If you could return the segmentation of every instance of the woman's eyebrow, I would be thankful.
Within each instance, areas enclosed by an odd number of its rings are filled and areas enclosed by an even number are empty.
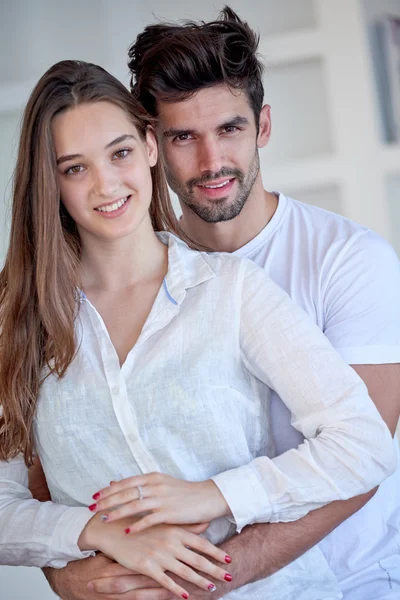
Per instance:
[[[122,142],[130,139],[134,140],[136,139],[133,135],[129,134],[123,134],[107,144],[104,149],[109,149],[109,148]],[[57,165],[67,161],[74,160],[79,159],[77,158],[81,158],[84,156],[81,154],[73,154],[71,155],[64,155],[57,159]]]

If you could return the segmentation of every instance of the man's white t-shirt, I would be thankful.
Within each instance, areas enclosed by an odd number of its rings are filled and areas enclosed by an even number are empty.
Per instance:
[[[267,226],[250,242],[235,252],[237,256],[249,258],[264,268],[272,279],[288,292],[292,299],[307,312],[322,330],[336,349],[349,364],[380,364],[400,362],[400,263],[392,247],[376,233],[343,217],[316,207],[304,204],[280,194],[277,210]],[[378,600],[400,598],[400,460],[397,471],[381,485],[375,496],[357,513],[348,519],[323,540],[319,545],[339,581],[346,600]],[[301,435],[290,425],[290,413],[275,394],[272,404],[272,423],[277,455],[303,441]]]

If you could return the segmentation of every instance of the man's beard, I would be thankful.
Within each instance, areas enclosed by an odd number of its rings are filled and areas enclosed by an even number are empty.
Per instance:
[[[168,183],[171,188],[177,195],[182,202],[204,221],[210,223],[216,223],[231,220],[240,214],[250,194],[259,172],[260,167],[258,151],[256,150],[246,177],[241,170],[222,167],[219,172],[215,173],[209,172],[205,174],[200,178],[194,178],[189,180],[184,184],[180,184],[166,166],[166,172]],[[231,201],[226,197],[207,201],[204,197],[200,200],[197,200],[194,193],[196,186],[220,179],[222,177],[235,178],[238,184],[238,190],[235,198]]]

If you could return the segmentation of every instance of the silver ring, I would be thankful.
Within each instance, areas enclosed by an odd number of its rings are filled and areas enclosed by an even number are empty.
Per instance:
[[[140,486],[137,486],[138,491],[139,495],[139,500],[143,500],[144,498],[144,496],[142,486],[138,485]]]

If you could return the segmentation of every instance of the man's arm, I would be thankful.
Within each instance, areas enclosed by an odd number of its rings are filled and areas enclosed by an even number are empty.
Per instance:
[[[367,386],[369,394],[394,437],[396,430],[399,421],[400,411],[400,364],[386,364],[384,365],[351,365]]]
[[[243,529],[240,535],[236,535],[220,546],[234,559],[229,569],[234,578],[230,584],[217,583],[217,592],[213,593],[213,598],[220,598],[232,590],[263,578],[270,576],[300,556],[319,542],[344,521],[364,506],[375,493],[376,489],[366,494],[344,501],[337,501],[311,512],[297,521],[286,523],[273,523],[254,525]],[[390,364],[388,365],[357,365],[353,367],[367,385],[369,393],[393,435],[400,415],[400,364]],[[192,600],[200,600],[210,597],[189,586],[188,591]],[[135,575],[123,578],[124,591],[131,589],[130,584],[135,584]],[[96,580],[93,585],[102,593],[108,593],[107,581],[99,585]],[[135,600],[139,600],[140,596],[134,596]]]
[[[298,521],[287,523],[278,523],[254,525],[245,527],[239,535],[236,535],[219,546],[232,557],[232,562],[229,566],[229,570],[233,577],[232,583],[214,582],[218,589],[211,595],[214,600],[225,596],[228,592],[260,579],[270,576],[300,556],[317,543],[326,535],[365,504],[375,492],[371,492],[365,495],[345,501],[338,501],[310,513]],[[138,583],[136,574],[120,577],[112,577],[92,580],[93,588],[102,600],[109,600],[109,594],[114,591],[117,580],[119,585],[120,595],[129,591],[132,595],[128,600],[153,600],[152,596],[142,595],[146,590],[137,590]],[[185,585],[190,595],[191,600],[205,600],[210,598],[209,592],[203,592],[186,582]],[[64,600],[82,600],[77,596],[70,596]],[[118,600],[125,600],[125,596],[120,596]],[[173,576],[174,580],[180,581]],[[172,599],[171,595],[166,597]]]
[[[29,477],[29,488],[31,492],[34,499],[44,502],[51,500],[50,494],[42,467],[42,466],[38,458],[36,457],[32,466],[30,467],[28,475]]]

